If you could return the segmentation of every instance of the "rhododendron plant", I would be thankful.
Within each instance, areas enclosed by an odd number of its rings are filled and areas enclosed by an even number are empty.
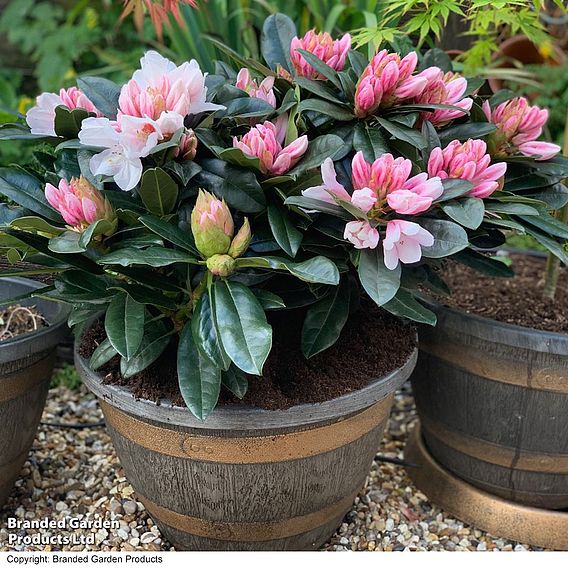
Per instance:
[[[501,245],[508,230],[529,233],[565,263],[568,259],[557,239],[565,237],[568,229],[550,213],[568,203],[568,194],[559,183],[568,173],[568,161],[540,139],[547,112],[501,93],[489,98],[477,95],[480,83],[452,72],[450,60],[429,68],[432,54],[412,52],[404,56],[384,50],[369,58],[351,48],[349,37],[336,38],[314,31],[299,40],[293,23],[281,14],[269,18],[262,43],[263,60],[256,62],[236,56],[238,68],[219,63],[215,74],[205,75],[194,61],[176,65],[155,52],[146,54],[128,82],[123,87],[100,77],[80,77],[76,89],[42,96],[24,121],[0,127],[0,139],[27,139],[44,144],[33,167],[0,168],[0,192],[12,202],[0,206],[0,250],[42,264],[54,272],[55,284],[40,294],[72,305],[71,326],[101,318],[107,337],[94,352],[90,365],[95,370],[117,356],[125,380],[177,351],[179,388],[190,410],[202,420],[213,411],[222,385],[242,397],[253,375],[260,375],[273,345],[269,311],[295,308],[319,334],[302,333],[301,346],[306,357],[323,352],[339,339],[345,320],[345,306],[356,308],[356,299],[365,295],[396,316],[434,325],[436,316],[420,302],[419,292],[429,288],[444,294],[443,259],[449,257],[486,271],[502,273],[508,268],[483,252]]]

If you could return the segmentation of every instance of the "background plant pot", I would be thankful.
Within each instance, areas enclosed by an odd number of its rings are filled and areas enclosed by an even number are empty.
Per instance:
[[[544,65],[557,66],[562,65],[566,62],[566,57],[563,51],[555,45],[553,45],[553,54],[549,57],[544,57],[539,50],[539,48],[526,37],[522,35],[517,35],[506,40],[500,45],[499,50],[495,55],[495,59],[506,59],[503,63],[497,66],[500,68],[514,68],[513,60],[517,61],[525,65]],[[504,87],[504,80],[496,77],[491,77],[487,80],[493,93],[496,93]]]
[[[30,299],[19,303],[23,305],[35,305],[51,325],[34,332],[18,336],[0,343],[0,433],[0,507],[4,504],[13,485],[26,459],[37,429],[43,410],[56,355],[56,348],[59,342],[69,332],[66,323],[68,308],[62,304],[39,299]],[[36,288],[41,288],[42,284],[22,278],[2,278],[0,282],[0,298],[4,299],[18,296]]]
[[[139,496],[165,536],[179,549],[218,550],[284,550],[317,548],[334,532],[363,484],[381,440],[395,391],[409,376],[416,362],[416,349],[403,367],[357,391],[324,403],[299,405],[286,410],[272,411],[237,405],[218,407],[204,423],[195,419],[187,409],[135,399],[126,388],[102,384],[101,376],[89,370],[86,362],[76,353],[76,364],[85,384],[98,397],[120,461]]]
[[[435,460],[452,473],[487,492],[518,503],[550,509],[568,509],[568,335],[535,330],[507,324],[460,312],[435,304],[430,304],[439,317],[437,327],[419,329],[420,347],[419,358],[412,382],[425,443]]]

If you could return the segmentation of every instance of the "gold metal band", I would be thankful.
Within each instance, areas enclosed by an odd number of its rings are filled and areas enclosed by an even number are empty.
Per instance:
[[[529,373],[527,369],[527,363],[520,360],[508,360],[492,357],[486,352],[466,348],[451,342],[430,342],[421,339],[420,349],[425,352],[447,363],[474,375],[498,382],[540,390],[568,394],[568,373],[556,368],[540,368],[533,366]]]
[[[278,521],[262,522],[235,522],[215,521],[184,515],[165,508],[152,502],[138,493],[138,496],[152,517],[156,520],[176,529],[196,536],[220,540],[243,542],[261,542],[285,538],[305,533],[315,529],[332,520],[343,515],[353,502],[358,492],[356,492],[325,508],[315,512]]]
[[[568,512],[529,507],[505,500],[485,492],[463,481],[441,467],[430,455],[422,440],[419,426],[410,435],[405,451],[405,459],[418,466],[408,469],[408,474],[419,489],[425,493],[432,502],[454,515],[459,519],[497,536],[556,550],[568,550]]]
[[[121,411],[101,400],[100,403],[108,426],[133,442],[150,450],[169,456],[221,463],[244,464],[278,462],[305,458],[333,450],[351,443],[386,422],[392,404],[393,394],[359,413],[343,420],[328,425],[306,430],[270,436],[242,437],[220,437],[197,435],[153,425],[133,417]]]
[[[429,432],[447,446],[461,453],[484,462],[508,468],[514,467],[514,469],[551,474],[568,474],[568,455],[562,454],[538,454],[530,452],[517,451],[511,448],[469,436],[465,434],[450,430],[426,416],[422,412],[421,419],[423,430]]]
[[[32,389],[44,381],[50,378],[55,356],[55,350],[47,356],[43,358],[30,366],[8,375],[0,377],[0,403],[15,399]]]

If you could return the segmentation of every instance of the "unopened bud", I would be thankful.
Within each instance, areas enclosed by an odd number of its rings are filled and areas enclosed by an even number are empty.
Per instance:
[[[232,258],[237,258],[246,252],[249,245],[252,237],[249,223],[248,218],[245,218],[243,224],[237,233],[232,242],[229,249],[228,253]]]
[[[224,254],[217,254],[207,259],[207,267],[211,273],[217,276],[223,277],[227,277],[231,275],[234,271],[235,265],[235,260],[231,256]]]

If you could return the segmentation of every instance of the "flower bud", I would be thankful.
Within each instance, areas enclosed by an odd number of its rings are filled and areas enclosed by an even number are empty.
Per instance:
[[[197,138],[195,134],[192,129],[187,129],[181,137],[179,144],[177,148],[175,148],[174,157],[180,159],[184,161],[190,161],[194,159],[196,154],[198,142]]]
[[[217,254],[212,256],[207,259],[207,267],[211,273],[217,276],[224,277],[230,276],[233,272],[235,267],[235,260],[231,256],[224,254]]]
[[[246,252],[249,245],[252,237],[249,223],[248,218],[245,218],[243,224],[237,233],[230,246],[228,253],[232,258],[237,258]]]
[[[203,190],[199,190],[197,201],[191,216],[191,227],[197,248],[202,255],[207,258],[217,255],[223,255],[228,252],[234,232],[234,226],[232,216],[224,200],[219,200],[212,194]]]

